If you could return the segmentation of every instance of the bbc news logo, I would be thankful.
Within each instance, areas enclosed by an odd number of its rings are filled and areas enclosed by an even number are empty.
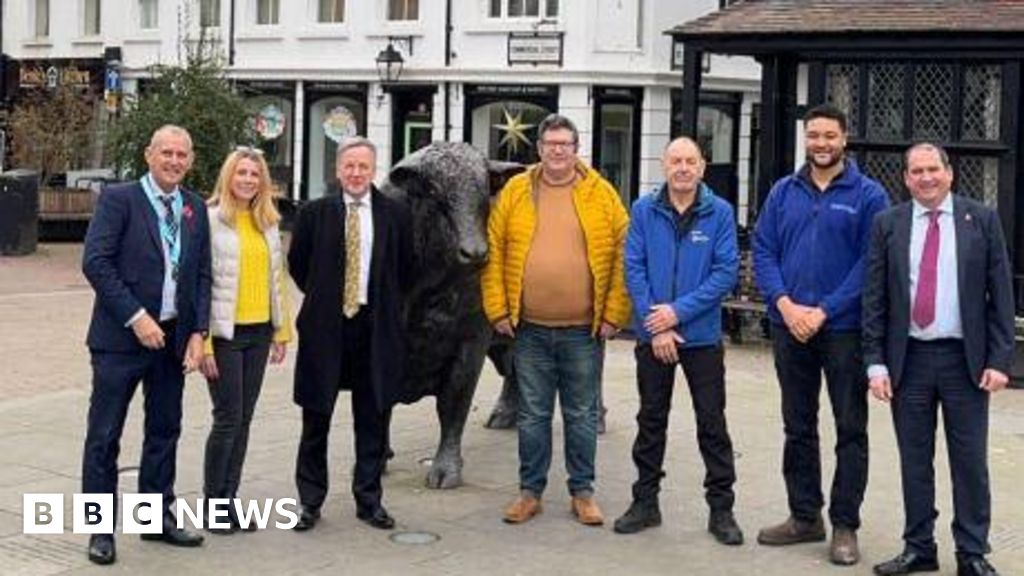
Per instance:
[[[126,494],[121,495],[121,505],[116,509],[113,494],[74,494],[72,504],[72,532],[78,534],[110,534],[114,532],[115,516],[119,510],[121,531],[126,534],[161,534],[163,529],[163,494]],[[197,498],[192,506],[185,498],[177,498],[172,508],[178,529],[184,529],[186,518],[194,528],[230,528],[228,509],[233,509],[242,529],[253,525],[262,530],[272,527],[283,530],[290,530],[299,522],[298,503],[292,498],[254,500]],[[23,534],[62,534],[64,530],[64,493],[28,493],[23,495]]]

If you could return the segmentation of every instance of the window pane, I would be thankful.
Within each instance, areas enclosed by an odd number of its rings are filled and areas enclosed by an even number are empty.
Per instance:
[[[84,14],[83,31],[84,35],[89,36],[99,35],[100,31],[101,4],[101,0],[85,0],[84,7]]]
[[[508,11],[507,16],[512,17],[520,17],[524,15],[524,0],[508,0]]]
[[[279,23],[279,0],[259,0],[257,8],[257,24],[262,25],[274,25]]]
[[[35,5],[35,36],[41,38],[49,36],[49,0],[36,0]]]
[[[344,10],[345,4],[344,0],[319,0],[318,22],[334,22],[336,23],[344,21]]]
[[[418,20],[418,0],[389,0],[389,5],[388,20]]]
[[[526,16],[539,16],[539,0],[526,0]]]
[[[220,27],[220,0],[200,0],[200,27]]]
[[[140,28],[145,30],[158,28],[158,0],[139,0],[139,4]]]
[[[557,17],[559,10],[559,0],[547,0],[546,5],[546,17]]]
[[[497,18],[502,16],[501,10],[502,6],[502,0],[491,0],[490,5],[490,17]]]

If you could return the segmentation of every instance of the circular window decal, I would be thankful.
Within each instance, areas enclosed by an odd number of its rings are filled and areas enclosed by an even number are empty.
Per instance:
[[[337,106],[328,113],[322,125],[326,136],[336,143],[340,143],[347,138],[357,135],[357,125],[355,117],[349,109],[344,106]]]
[[[279,138],[284,132],[286,124],[285,115],[279,106],[275,104],[268,104],[260,109],[255,119],[255,132],[264,140],[273,140]]]

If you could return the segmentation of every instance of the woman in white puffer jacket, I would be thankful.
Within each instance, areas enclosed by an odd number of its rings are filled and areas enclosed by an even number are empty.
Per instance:
[[[291,330],[285,287],[283,259],[279,226],[280,216],[273,203],[273,188],[262,150],[241,147],[228,155],[221,169],[214,193],[209,203],[209,212],[213,282],[210,318],[210,336],[201,369],[207,380],[212,403],[213,422],[206,446],[204,470],[204,491],[206,498],[236,499],[248,441],[250,424],[259,395],[268,358],[275,364],[284,361]],[[227,528],[209,528],[209,532],[227,534],[242,528],[232,504],[227,507]],[[255,529],[250,523],[245,529]]]

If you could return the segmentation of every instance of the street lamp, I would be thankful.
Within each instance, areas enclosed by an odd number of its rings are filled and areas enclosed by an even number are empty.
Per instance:
[[[389,84],[398,81],[400,77],[404,63],[404,59],[401,54],[394,47],[390,39],[386,48],[380,51],[376,58],[376,64],[378,72],[378,76],[382,84]]]

